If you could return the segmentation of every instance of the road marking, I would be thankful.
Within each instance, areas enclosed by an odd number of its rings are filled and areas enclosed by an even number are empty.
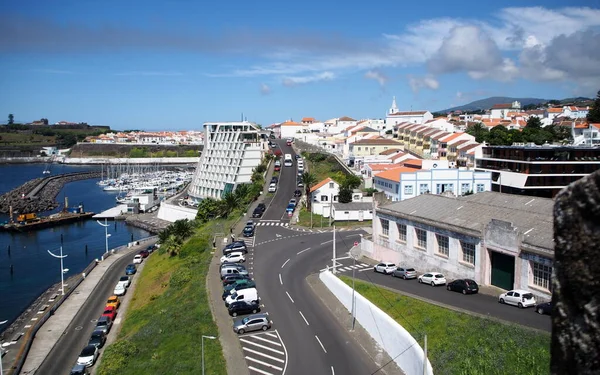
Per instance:
[[[258,372],[265,375],[273,375],[273,374],[256,368],[252,366],[247,367],[251,370]]]
[[[262,349],[268,350],[278,354],[283,355],[284,353],[284,352],[271,348],[267,346],[252,342],[252,341],[240,338],[240,341],[246,342],[248,344],[256,346]]]
[[[25,325],[24,328],[29,328],[33,325]]]
[[[286,293],[288,297],[291,301],[293,304],[294,302],[294,301],[288,292],[286,290]]]
[[[268,332],[268,333],[265,334],[272,337],[278,337],[276,334]]]
[[[324,346],[316,334],[315,337],[319,343],[325,353],[327,353],[327,352]]]
[[[334,367],[332,366],[331,365],[332,375],[335,375]]]
[[[259,336],[260,335],[255,335],[257,336],[253,336],[253,338],[259,340],[269,343],[273,345],[280,346],[280,347],[283,346],[279,343],[274,341],[269,340]]]
[[[281,274],[279,274],[279,280],[281,285],[283,285],[283,283]]]
[[[245,358],[248,360],[255,362],[264,366],[268,367],[281,371],[282,369],[283,368],[258,360],[251,357],[246,356]]]
[[[320,244],[323,245],[333,242],[333,240],[328,240],[330,241],[326,241],[322,243]]]
[[[371,266],[369,264],[361,263],[362,266],[366,267]]]
[[[361,236],[361,234],[352,234],[345,236],[345,238],[356,236]]]
[[[307,325],[309,325],[309,323],[301,311],[299,311],[300,314],[304,320]]]
[[[37,321],[38,319],[39,318],[35,317],[30,320],[34,321]]]
[[[358,270],[358,272],[362,272],[372,270],[369,268],[366,268]]]
[[[351,259],[351,257],[349,256],[345,256],[347,257],[341,257],[335,258],[336,261],[339,260]]]
[[[288,260],[285,261],[281,267],[283,269],[285,266],[290,260],[288,257]]]
[[[298,255],[311,249],[310,247],[308,248],[298,252],[297,255]]]
[[[249,348],[243,347],[243,350],[247,351],[260,356],[271,359],[278,362],[285,363],[285,361],[276,357],[271,356],[255,350]]]

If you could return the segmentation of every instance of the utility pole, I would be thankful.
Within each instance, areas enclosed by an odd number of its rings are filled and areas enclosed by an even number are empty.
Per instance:
[[[333,274],[337,273],[336,272],[336,248],[335,229],[335,224],[333,227],[333,259],[332,257],[333,265]]]
[[[423,351],[424,349],[423,366],[423,375],[428,375],[427,369],[428,371],[427,361],[428,363],[427,356],[427,336],[425,333],[424,338],[424,346]]]

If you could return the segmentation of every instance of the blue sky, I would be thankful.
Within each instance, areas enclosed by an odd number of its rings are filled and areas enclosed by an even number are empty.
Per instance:
[[[62,120],[110,125],[114,129],[180,130],[199,129],[204,121],[238,121],[242,115],[263,125],[311,116],[323,121],[334,117],[383,118],[394,94],[401,110],[438,110],[491,96],[558,98],[595,95],[600,88],[600,1],[562,1],[463,1],[450,4],[446,1],[410,2],[399,1],[361,2],[317,1],[285,2],[265,0],[257,2],[141,1],[30,1],[0,2],[0,122],[12,112],[18,121],[32,121],[46,116],[52,123]]]

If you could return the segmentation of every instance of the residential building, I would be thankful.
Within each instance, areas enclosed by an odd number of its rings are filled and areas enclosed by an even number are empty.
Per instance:
[[[395,95],[393,98],[392,105],[386,114],[386,123],[387,129],[391,129],[396,125],[403,122],[408,122],[418,124],[422,124],[428,121],[433,119],[433,115],[428,111],[400,111],[397,106]]]
[[[563,106],[561,116],[568,117],[572,119],[584,119],[586,118],[588,113],[589,113],[589,107],[566,106]]]
[[[469,278],[484,286],[495,286],[502,289],[525,289],[536,295],[539,300],[550,300],[554,252],[553,229],[553,199],[522,197],[492,192],[485,192],[468,196],[454,197],[427,194],[399,202],[375,205],[372,241],[364,237],[362,247],[363,255],[379,261],[385,261],[416,268],[417,272],[436,271],[443,273],[447,279]]]
[[[299,123],[289,120],[280,124],[280,138],[286,139],[287,138],[291,138],[295,137],[299,133],[308,132],[308,124]]]
[[[362,139],[355,142],[349,145],[349,149],[350,157],[355,159],[360,158],[367,156],[377,155],[384,151],[394,148],[402,148],[402,145],[398,142],[392,139],[388,139],[380,137],[373,139]]]
[[[492,172],[492,190],[497,192],[553,198],[562,189],[573,182],[600,169],[600,148],[589,147],[557,146],[550,145],[538,146],[533,144],[525,146],[483,146],[480,154],[476,155],[475,170]]]
[[[576,122],[578,121],[572,121],[571,123],[573,142],[573,144],[577,146],[580,145],[591,146],[600,146],[600,123],[590,123],[586,121]]]
[[[511,103],[501,104],[497,104],[493,106],[490,110],[490,119],[506,119],[509,112],[520,111],[521,107],[521,102],[515,101]]]
[[[306,197],[311,200],[311,211],[315,214],[321,215],[328,218],[330,217],[333,208],[332,203],[338,202],[339,187],[341,186],[337,182],[330,178],[326,178],[315,185],[310,190],[310,197]]]
[[[260,136],[260,129],[253,123],[245,121],[241,122],[204,123],[204,148],[193,179],[188,191],[190,198],[196,201],[206,198],[220,199],[225,193],[233,191],[238,185],[251,182],[251,176],[254,168],[260,164],[264,152],[268,147]]]
[[[361,202],[339,203],[333,203],[332,212],[333,220],[337,222],[350,221],[357,221],[361,222],[365,220],[372,220],[373,216],[373,205],[371,201],[367,202]]]
[[[491,180],[492,176],[491,172],[478,172],[471,170],[463,170],[452,168],[437,168],[417,170],[410,168],[406,166],[384,171],[374,176],[373,181],[373,187],[380,191],[384,192],[387,197],[393,201],[400,201],[418,196],[424,194],[435,194],[450,193],[455,196],[479,193],[486,191],[491,191]]]

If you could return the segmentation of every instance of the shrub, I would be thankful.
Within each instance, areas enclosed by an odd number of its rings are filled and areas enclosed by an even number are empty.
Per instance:
[[[106,348],[101,366],[98,372],[99,375],[107,375],[117,373],[123,368],[128,361],[128,359],[134,357],[138,354],[139,350],[136,345],[136,344],[128,340],[118,340]]]
[[[173,272],[171,276],[169,281],[169,285],[173,287],[178,288],[188,283],[192,278],[192,272],[190,268],[186,267],[181,267],[174,272]]]

